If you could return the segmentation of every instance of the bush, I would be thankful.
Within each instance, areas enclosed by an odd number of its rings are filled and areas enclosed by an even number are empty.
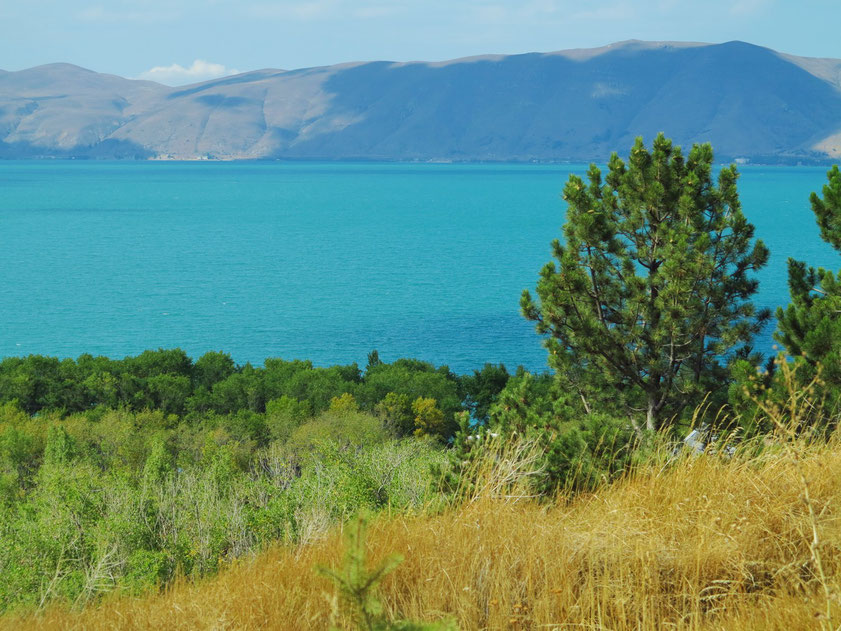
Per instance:
[[[458,478],[475,472],[474,461],[487,455],[484,447],[492,437],[504,441],[523,440],[538,447],[542,455],[539,461],[540,474],[532,477],[531,483],[535,492],[549,494],[561,489],[572,492],[591,489],[621,475],[631,463],[637,437],[628,420],[593,412],[585,413],[573,398],[560,390],[556,381],[550,376],[534,376],[524,372],[509,380],[490,412],[490,421],[485,425],[473,424],[467,415],[462,417],[460,430],[456,436],[451,460],[454,477],[447,482],[450,489],[472,481]]]
[[[302,425],[293,431],[288,442],[289,449],[298,452],[308,452],[321,443],[333,442],[346,446],[358,446],[371,445],[381,442],[387,438],[387,433],[379,419],[366,413],[345,410],[340,412],[332,411],[324,412],[314,419]]]
[[[163,412],[108,411],[97,415],[78,415],[59,420],[48,415],[30,418],[8,405],[2,412],[10,422],[0,421],[0,610],[44,605],[54,600],[83,603],[110,589],[121,588],[136,593],[167,583],[178,571],[191,578],[213,573],[226,564],[278,540],[294,542],[319,536],[332,524],[362,509],[421,507],[431,499],[431,464],[444,460],[443,450],[424,440],[393,441],[379,419],[354,409],[352,397],[339,397],[334,409],[294,429],[292,441],[261,444],[251,438],[250,422],[268,418],[245,411],[233,416],[208,416],[199,424],[171,426]],[[303,418],[307,405],[287,397],[272,406],[272,414]]]

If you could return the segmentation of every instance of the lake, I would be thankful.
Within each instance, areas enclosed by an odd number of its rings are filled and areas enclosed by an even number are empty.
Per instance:
[[[559,236],[565,213],[560,194],[569,173],[584,173],[587,165],[453,165],[445,164],[0,161],[0,273],[4,282],[0,302],[0,356],[37,353],[71,358],[86,352],[118,358],[150,348],[181,347],[195,358],[208,350],[225,350],[238,362],[261,363],[267,357],[312,359],[317,365],[359,362],[375,347],[385,361],[412,356],[464,372],[490,361],[543,370],[546,356],[532,325],[519,316],[519,293],[534,286],[540,267],[550,259],[549,241]],[[841,267],[838,255],[820,240],[807,196],[824,185],[826,168],[744,166],[739,187],[744,211],[772,252],[771,263],[762,273],[758,304],[771,307],[787,303],[786,260],[790,256],[835,269]],[[772,343],[770,329],[756,345],[769,351]]]

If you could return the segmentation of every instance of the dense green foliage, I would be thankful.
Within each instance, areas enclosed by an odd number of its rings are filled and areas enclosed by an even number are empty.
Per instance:
[[[587,183],[572,174],[563,192],[568,205],[563,245],[557,240],[551,244],[557,263],[546,264],[537,285],[538,304],[526,290],[521,303],[524,315],[537,323],[538,333],[545,334],[550,363],[569,391],[577,392],[588,409],[612,410],[625,415],[634,423],[643,416],[646,429],[653,431],[726,381],[723,362],[734,356],[734,351],[750,343],[770,314],[756,310],[750,299],[759,285],[750,274],[767,263],[768,251],[761,241],[753,241],[754,229],[741,212],[734,166],[721,169],[715,184],[712,177],[713,155],[710,145],[694,145],[687,158],[661,134],[655,139],[651,153],[638,138],[626,163],[614,153],[605,179],[595,164],[590,166]]]
[[[349,395],[314,417],[288,417],[286,426],[295,425],[285,437],[263,441],[253,430],[255,416],[210,416],[198,423],[177,422],[161,412],[98,411],[61,418],[49,412],[32,418],[10,403],[0,409],[0,610],[17,606],[37,606],[55,598],[82,603],[100,592],[116,588],[137,591],[166,582],[178,572],[193,577],[215,572],[220,566],[277,540],[306,541],[321,534],[330,524],[350,517],[363,508],[404,510],[431,502],[432,464],[443,464],[443,450],[434,440],[395,439],[378,418],[355,409]]]
[[[18,606],[38,606],[55,599],[83,602],[100,592],[116,588],[135,591],[168,582],[174,575],[202,576],[275,540],[306,541],[363,508],[400,510],[432,502],[432,471],[445,465],[444,447],[456,431],[456,414],[489,405],[509,376],[504,367],[489,365],[464,377],[410,358],[384,364],[374,351],[364,372],[355,365],[319,368],[306,361],[265,360],[263,367],[237,366],[228,354],[210,351],[194,362],[180,349],[162,349],[119,360],[84,355],[75,360],[35,356],[0,360],[0,610]]]
[[[508,381],[490,410],[490,421],[481,425],[474,424],[466,414],[461,417],[461,431],[456,435],[450,459],[451,471],[445,478],[445,484],[451,488],[471,481],[463,479],[464,472],[473,470],[475,459],[482,458],[486,444],[518,437],[540,446],[543,453],[539,463],[539,471],[532,476],[532,485],[537,493],[550,494],[558,490],[574,491],[589,490],[626,472],[631,465],[638,439],[627,419],[599,412],[586,413],[579,399],[563,389],[561,380],[550,374],[534,375],[521,370]]]
[[[86,412],[98,407],[136,411],[155,410],[191,421],[215,415],[236,415],[257,441],[266,440],[271,434],[271,425],[282,408],[294,416],[317,414],[328,409],[332,399],[349,393],[357,402],[360,410],[372,413],[379,410],[396,435],[409,435],[418,431],[448,440],[456,429],[454,415],[470,404],[486,410],[489,399],[504,386],[507,374],[504,368],[490,365],[470,376],[458,377],[445,366],[437,368],[428,363],[409,359],[400,359],[391,364],[380,362],[375,352],[363,373],[356,364],[320,368],[308,361],[267,359],[262,367],[236,365],[228,354],[210,351],[194,362],[180,349],[160,349],[120,360],[84,355],[75,360],[33,355],[21,358],[9,357],[0,361],[0,403],[16,402],[29,415],[48,410],[65,413]],[[436,408],[441,417],[430,427],[428,418],[411,410],[418,398],[428,400],[422,406]],[[395,407],[395,396],[406,398],[402,406]],[[266,425],[260,434],[256,427]],[[482,376],[493,372],[492,379]]]

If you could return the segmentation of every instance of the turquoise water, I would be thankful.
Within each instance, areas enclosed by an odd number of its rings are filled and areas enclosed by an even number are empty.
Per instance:
[[[150,348],[180,346],[195,358],[207,350],[226,350],[239,362],[261,363],[268,356],[311,359],[319,365],[365,361],[367,352],[376,347],[384,360],[413,356],[463,372],[489,361],[544,369],[546,356],[531,325],[519,316],[518,302],[521,289],[532,286],[564,219],[559,194],[569,173],[585,171],[585,165],[413,165],[405,164],[44,162],[0,162],[0,274],[4,282],[0,302],[0,356],[38,353],[72,358],[86,352],[120,358]],[[826,169],[801,167],[743,167],[740,189],[745,214],[772,250],[771,264],[761,275],[760,305],[775,306],[787,302],[785,262],[790,255],[832,268],[841,267],[838,256],[819,239],[807,195],[824,184]],[[758,345],[770,349],[770,331]]]

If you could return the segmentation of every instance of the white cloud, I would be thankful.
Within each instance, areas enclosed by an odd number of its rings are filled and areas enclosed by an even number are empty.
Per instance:
[[[177,86],[209,80],[240,73],[235,69],[230,69],[221,64],[213,63],[197,59],[188,68],[175,63],[169,66],[158,66],[139,74],[138,79],[150,80],[172,86]]]

